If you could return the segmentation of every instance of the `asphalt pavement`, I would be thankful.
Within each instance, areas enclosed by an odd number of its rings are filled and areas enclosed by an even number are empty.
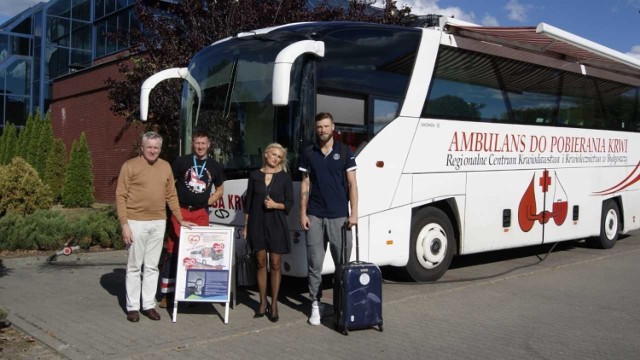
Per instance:
[[[71,254],[48,265],[44,257],[5,259],[0,263],[0,303],[9,310],[9,321],[67,359],[171,359],[175,358],[256,359],[447,359],[631,359],[640,356],[640,315],[638,277],[640,270],[640,236],[636,233],[621,240],[612,250],[589,249],[579,242],[562,243],[542,262],[549,245],[469,256],[454,260],[453,266],[438,284],[418,285],[403,282],[394,270],[384,269],[383,303],[384,331],[370,330],[351,331],[347,337],[334,330],[330,316],[324,316],[322,326],[307,325],[308,304],[305,279],[284,278],[279,322],[273,323],[266,318],[253,319],[258,303],[255,288],[238,288],[236,305],[230,312],[228,325],[223,322],[224,305],[204,303],[191,306],[181,302],[175,324],[166,309],[161,309],[162,320],[154,322],[142,316],[139,323],[128,323],[124,308],[126,251]],[[323,302],[332,303],[332,291],[327,281]]]

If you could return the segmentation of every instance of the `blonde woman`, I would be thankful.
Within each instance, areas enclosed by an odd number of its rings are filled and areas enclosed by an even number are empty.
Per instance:
[[[246,198],[245,215],[245,225],[243,234],[252,247],[256,255],[257,265],[257,280],[260,299],[259,309],[255,313],[254,318],[260,318],[266,315],[273,322],[277,322],[279,318],[277,303],[281,279],[281,255],[290,253],[290,237],[287,216],[293,204],[293,189],[291,177],[287,170],[287,150],[278,143],[272,143],[267,146],[263,155],[263,164],[261,168],[252,172],[249,178]],[[267,299],[267,252],[269,254],[271,289],[271,303],[270,308]]]

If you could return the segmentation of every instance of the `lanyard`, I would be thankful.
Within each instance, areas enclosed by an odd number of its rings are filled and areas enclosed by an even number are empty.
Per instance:
[[[200,172],[198,172],[198,166],[196,161],[196,157],[194,154],[193,156],[194,170],[198,175],[198,179],[202,178],[203,173],[205,168],[206,163],[206,159],[204,162],[201,166]]]

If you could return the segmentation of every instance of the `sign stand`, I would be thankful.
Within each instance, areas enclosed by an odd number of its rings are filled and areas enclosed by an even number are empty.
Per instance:
[[[219,226],[213,227],[195,226],[190,229],[181,226],[176,279],[174,308],[172,321],[175,323],[177,319],[178,302],[212,302],[225,303],[224,324],[228,323],[231,287],[232,287],[231,275],[233,270],[234,228]]]

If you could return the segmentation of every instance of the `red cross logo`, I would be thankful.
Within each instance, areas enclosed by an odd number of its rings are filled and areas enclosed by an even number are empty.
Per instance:
[[[545,193],[548,191],[548,188],[551,184],[551,177],[549,176],[549,172],[548,170],[544,170],[541,177],[539,179],[539,184],[542,188],[542,192]]]

